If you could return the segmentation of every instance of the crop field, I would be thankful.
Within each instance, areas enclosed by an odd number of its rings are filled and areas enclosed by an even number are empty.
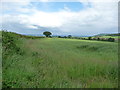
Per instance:
[[[109,37],[116,39],[120,39],[120,36],[100,36],[100,38],[111,38]]]
[[[96,36],[100,38],[104,38],[108,39],[109,38],[120,39],[120,36]],[[82,38],[88,39],[88,37],[84,37]],[[96,38],[94,35],[92,38]]]
[[[3,66],[3,74],[2,72],[3,77],[2,82],[3,88],[117,88],[118,86],[118,43],[116,42],[90,41],[91,40],[66,39],[62,38],[43,38],[37,39],[25,38],[21,38],[14,36],[14,39],[17,38],[16,40],[11,40],[12,43],[14,41],[15,44],[11,43],[11,47],[10,45],[8,50],[7,48],[7,42],[8,38],[4,37],[2,38],[6,39],[3,43],[3,58],[2,62]],[[8,34],[8,36],[12,36],[12,34]]]
[[[0,32],[0,90],[2,87],[2,32]]]
[[[109,37],[114,38],[119,38],[120,40],[120,36],[101,36],[101,38],[111,38]]]

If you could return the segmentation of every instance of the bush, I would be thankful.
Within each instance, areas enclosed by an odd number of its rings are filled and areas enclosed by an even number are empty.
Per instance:
[[[100,39],[98,36],[97,40],[99,41]]]
[[[115,39],[110,37],[109,39],[108,37],[108,41],[113,42],[115,41]]]
[[[65,38],[67,38],[67,36],[62,37]]]
[[[17,46],[17,42],[19,41],[17,35],[11,32],[3,31],[2,32],[2,50],[3,58],[10,54],[16,54],[14,53],[18,54],[22,54],[21,49],[20,51],[20,47]]]
[[[93,37],[88,37],[88,40],[91,40],[92,38]]]
[[[68,35],[68,38],[71,38],[72,36],[73,35]]]
[[[61,36],[58,36],[58,38],[61,38]]]

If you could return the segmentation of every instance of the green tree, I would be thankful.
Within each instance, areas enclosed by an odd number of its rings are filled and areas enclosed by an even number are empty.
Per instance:
[[[91,40],[92,38],[93,37],[88,37],[88,40]]]
[[[71,38],[72,36],[73,35],[68,35],[68,38]]]
[[[110,37],[109,39],[108,37],[108,41],[113,42],[115,41],[115,39]]]
[[[52,33],[48,31],[46,31],[42,33],[47,37],[51,37],[49,36],[52,35]]]

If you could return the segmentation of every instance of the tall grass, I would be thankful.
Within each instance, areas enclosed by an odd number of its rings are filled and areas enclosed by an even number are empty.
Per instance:
[[[15,46],[20,48],[20,50],[18,50],[22,53],[17,53],[13,49],[12,53],[14,54],[8,54],[4,57],[3,58],[3,87],[6,88],[117,88],[118,86],[118,44],[114,42],[104,42],[83,40],[71,39],[46,38],[40,39],[20,38],[19,38],[14,42]]]
[[[0,89],[2,89],[2,32],[0,30]]]

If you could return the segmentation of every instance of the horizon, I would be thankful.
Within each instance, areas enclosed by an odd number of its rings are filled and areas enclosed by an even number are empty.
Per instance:
[[[98,36],[102,34],[108,35],[111,34],[120,34],[119,32],[117,33],[102,33],[91,35],[72,35],[71,34],[61,35],[53,34],[53,32],[51,36],[54,37],[62,36],[62,37],[70,35],[72,36],[73,37],[91,37]],[[34,34],[30,33],[32,34],[29,33],[27,34],[21,34],[21,35],[34,36],[46,36],[42,33],[38,34]],[[21,33],[12,32],[12,31],[3,30],[2,31],[14,33],[19,34]]]
[[[24,2],[20,2],[17,0],[10,0],[14,2],[9,2],[8,0],[4,0],[7,2],[2,1],[2,14],[0,14],[1,17],[2,15],[2,19],[0,23],[2,26],[1,25],[1,30],[3,29],[17,33],[22,34],[39,34],[45,31],[49,31],[55,34],[56,35],[68,35],[79,36],[77,35],[84,36],[90,36],[99,34],[104,33],[118,33],[118,17],[117,13],[118,11],[117,2],[105,2],[100,0],[96,0],[100,2],[93,2],[90,0],[84,2],[80,0],[77,0],[77,2],[67,2],[64,0],[66,2],[49,2],[46,0],[45,2],[39,1],[34,2],[30,0],[25,0]]]

